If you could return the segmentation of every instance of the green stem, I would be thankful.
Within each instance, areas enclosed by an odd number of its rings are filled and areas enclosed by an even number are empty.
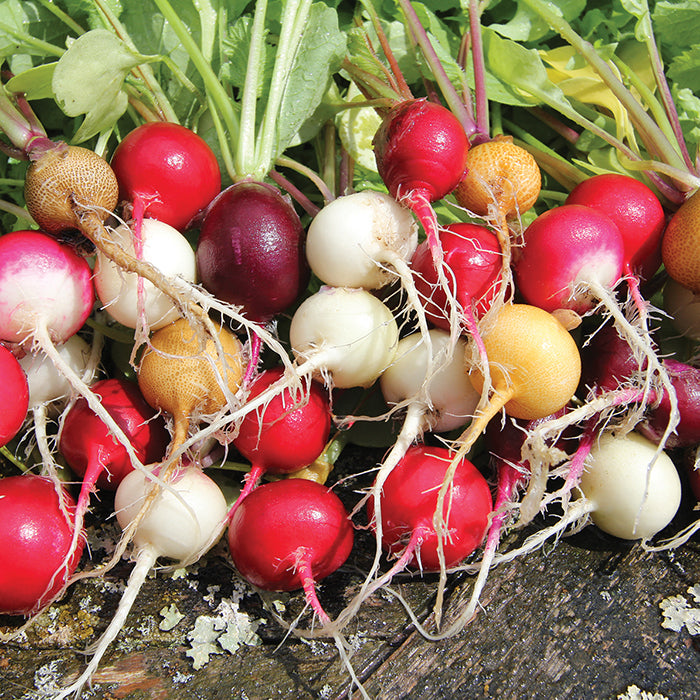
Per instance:
[[[669,164],[680,169],[685,167],[683,160],[658,126],[614,73],[607,62],[598,54],[593,46],[578,35],[563,17],[558,9],[554,9],[552,5],[541,0],[522,0],[526,4],[546,21],[552,29],[562,36],[598,73],[606,84],[627,110],[647,149]]]
[[[49,43],[36,38],[24,32],[18,30],[3,22],[0,22],[0,31],[8,35],[13,37],[23,44],[27,45],[39,50],[42,54],[60,57],[65,53],[65,49],[61,48]]]
[[[38,0],[39,3],[48,11],[69,27],[76,35],[80,35],[84,33],[84,29],[53,2],[53,0]]]
[[[305,30],[312,0],[289,0],[285,4],[282,18],[280,42],[278,45],[266,109],[257,144],[256,160],[257,164],[256,176],[260,179],[270,170],[276,156],[276,131],[280,108],[298,48]]]
[[[20,220],[25,221],[30,225],[36,226],[36,223],[26,209],[8,201],[4,200],[0,200],[0,210],[2,210],[12,214]]]
[[[239,177],[251,176],[255,169],[255,151],[257,92],[265,40],[265,19],[267,7],[267,0],[260,0],[256,3],[251,34],[251,38],[245,80],[241,100],[240,128],[237,151],[235,156],[236,172]]]
[[[24,463],[17,459],[7,447],[8,446],[0,447],[0,453],[2,457],[15,466],[23,473],[28,473],[30,470]]]

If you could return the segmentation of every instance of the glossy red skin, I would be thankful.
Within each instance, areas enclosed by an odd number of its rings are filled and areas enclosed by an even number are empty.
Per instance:
[[[233,444],[244,457],[254,465],[259,466],[266,472],[277,474],[293,472],[313,463],[324,450],[329,437],[331,422],[330,404],[327,393],[319,383],[313,381],[309,387],[308,400],[293,411],[294,397],[288,389],[275,395],[261,410],[248,413],[241,422],[238,435]],[[254,398],[280,379],[284,373],[283,368],[276,367],[264,371],[257,377],[251,388],[249,399]]]
[[[606,216],[594,209],[581,205],[565,204],[542,213],[529,225],[524,234],[524,245],[515,252],[514,268],[516,287],[526,302],[550,312],[562,308],[571,309],[579,313],[586,313],[598,303],[587,294],[577,294],[572,299],[572,284],[580,282],[584,284],[594,278],[607,289],[613,287],[622,276],[624,260],[624,244],[616,225]]]
[[[60,568],[70,548],[72,537],[72,520],[76,504],[64,489],[65,504],[71,519],[70,523],[61,511],[54,483],[48,478],[30,474],[2,478],[0,482],[0,538],[2,542],[0,549],[0,613],[30,615],[48,605],[62,590],[67,580],[77,568],[84,546],[83,537],[79,538],[77,549],[72,556],[66,569]],[[53,584],[52,577],[57,573]]]
[[[650,279],[661,264],[661,242],[666,223],[666,215],[659,199],[649,187],[635,178],[621,174],[607,173],[592,176],[577,185],[566,199],[566,204],[578,204],[591,207],[607,215],[617,226],[624,241],[625,257],[632,271],[644,279]]]
[[[29,404],[29,390],[26,374],[16,358],[5,346],[0,345],[0,447],[6,445],[19,431],[27,415]]]
[[[110,164],[116,176],[122,201],[133,202],[138,198],[142,199],[146,207],[146,216],[160,220],[183,232],[195,216],[205,209],[221,190],[221,174],[216,156],[204,139],[186,127],[173,123],[153,122],[141,125],[125,136],[113,153]]]
[[[66,414],[60,436],[59,450],[72,470],[81,477],[85,475],[88,469],[100,469],[96,484],[99,488],[115,490],[123,478],[134,468],[124,446],[117,442],[101,419],[90,409],[85,398],[81,397],[70,408]],[[146,402],[136,384],[125,379],[111,378],[94,383],[91,389],[101,400],[103,406],[127,436],[138,458],[145,464],[161,461],[171,440],[164,421]]]
[[[428,572],[439,571],[438,538],[433,526],[433,517],[437,504],[438,493],[451,459],[450,451],[445,448],[414,444],[392,471],[383,486],[381,505],[382,529],[382,543],[385,550],[396,556],[402,553],[411,534],[415,529],[422,528],[424,540],[408,565]],[[471,462],[463,458],[455,473],[452,490],[448,492],[444,505],[443,514],[449,513],[448,525],[449,539],[443,544],[446,567],[455,566],[470,554],[483,542],[488,524],[488,517],[492,510],[492,496],[486,480]],[[370,521],[374,514],[374,499],[369,498],[367,508]]]
[[[303,588],[296,564],[301,559],[307,559],[316,582],[336,571],[347,559],[353,547],[354,531],[350,518],[338,496],[326,486],[304,479],[287,479],[260,485],[241,501],[229,525],[228,542],[233,562],[242,576],[253,585],[266,590],[287,591]]]
[[[485,227],[468,223],[456,223],[441,229],[439,235],[445,263],[454,275],[455,285],[450,285],[461,308],[473,308],[477,319],[487,312],[497,293],[502,263],[502,255],[497,236]],[[417,248],[412,258],[411,265],[417,290],[424,302],[426,316],[433,325],[449,331],[451,326],[445,312],[449,308],[446,295],[439,281],[429,244],[425,240]],[[448,274],[448,280],[452,283],[452,278]]]
[[[248,317],[257,321],[266,321],[288,308],[299,296],[306,287],[310,275],[304,249],[305,235],[300,219],[288,198],[283,196],[278,189],[267,184],[250,181],[242,181],[227,188],[212,202],[202,222],[196,254],[198,274],[202,285],[219,299],[242,307]]]
[[[466,159],[470,144],[462,125],[451,111],[439,104],[422,99],[401,102],[387,114],[375,135],[373,143],[378,171],[389,192],[398,199],[402,196],[414,191],[424,193],[430,203],[441,199],[453,190],[464,176],[466,169]]]

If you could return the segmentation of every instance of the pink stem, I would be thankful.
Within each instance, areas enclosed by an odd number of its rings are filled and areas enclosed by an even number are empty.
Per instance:
[[[310,563],[305,555],[297,564],[297,571],[300,577],[306,600],[315,613],[319,618],[322,624],[324,625],[330,622],[330,618],[321,605],[317,595],[316,584]]]
[[[244,486],[236,500],[229,510],[227,516],[227,520],[230,524],[238,507],[245,497],[251,493],[258,484],[265,470],[261,465],[257,465],[253,464],[250,471],[244,478]]]
[[[250,342],[250,360],[246,368],[242,382],[242,386],[246,387],[253,380],[259,363],[262,346],[260,335],[253,330],[252,336]]]
[[[437,217],[433,208],[427,192],[420,190],[414,190],[404,195],[399,195],[399,201],[409,207],[414,213],[419,220],[425,231],[429,247],[431,251],[434,264],[437,271],[441,268],[443,260],[443,253],[439,238],[439,233]]]

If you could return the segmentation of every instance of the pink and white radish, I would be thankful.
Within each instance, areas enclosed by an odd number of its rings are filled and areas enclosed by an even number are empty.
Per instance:
[[[29,350],[41,350],[66,378],[75,392],[86,398],[93,411],[110,427],[116,437],[127,449],[135,467],[142,466],[120,428],[92,393],[82,377],[78,375],[57,351],[56,346],[71,337],[82,327],[92,310],[94,298],[91,269],[85,259],[79,256],[68,246],[41,232],[35,231],[17,231],[0,237],[0,338],[7,342],[17,343]]]
[[[55,700],[61,700],[79,692],[95,672],[106,650],[119,633],[144,582],[159,558],[166,558],[178,566],[186,566],[198,560],[219,540],[225,528],[227,506],[225,497],[216,483],[195,466],[179,469],[171,473],[165,484],[154,483],[149,475],[136,469],[123,478],[115,493],[115,514],[124,534],[124,540],[134,542],[134,566],[116,611],[107,628],[91,649],[92,657],[78,678],[55,695]]]
[[[77,538],[78,546],[73,548],[71,556],[66,558],[74,538],[74,518],[75,504],[67,489],[53,479],[29,473],[0,479],[0,529],[3,545],[0,549],[0,613],[7,614],[33,615],[48,605],[62,594],[70,577],[79,564],[84,545],[82,530]]]
[[[599,302],[613,319],[616,327],[633,348],[640,367],[647,367],[643,386],[647,391],[656,385],[663,387],[675,402],[670,381],[659,360],[648,333],[643,314],[637,324],[630,321],[615,298],[613,288],[620,282],[624,270],[630,266],[629,254],[618,228],[610,217],[591,207],[578,204],[565,204],[544,212],[529,225],[524,234],[524,244],[519,250],[514,264],[517,289],[526,301],[551,312],[560,309],[570,309],[581,315],[593,311]],[[665,435],[669,436],[678,420],[677,408],[673,408]],[[542,276],[541,269],[547,269],[550,273]]]

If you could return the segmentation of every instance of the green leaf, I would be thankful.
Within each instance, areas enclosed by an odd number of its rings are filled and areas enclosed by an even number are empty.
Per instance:
[[[31,68],[13,77],[6,83],[6,87],[9,92],[16,93],[23,93],[30,100],[54,98],[54,94],[52,86],[52,80],[57,62],[51,62]]]
[[[123,87],[126,76],[135,66],[153,59],[132,51],[110,31],[97,28],[84,34],[73,42],[55,66],[52,83],[55,100],[66,115],[72,117],[86,115],[83,123],[73,139],[77,142],[81,142],[100,132],[113,126],[126,109],[128,100]]]
[[[515,41],[534,42],[549,34],[551,30],[547,23],[538,15],[525,5],[518,3],[513,17],[507,23],[490,23],[490,28],[502,35]],[[559,8],[564,18],[570,21],[580,15],[586,6],[586,0],[559,0],[551,3]]]
[[[700,44],[699,44],[680,54],[674,58],[667,70],[667,76],[681,88],[696,89],[700,84]]]
[[[695,0],[673,0],[664,2],[657,2],[654,8],[653,15],[654,31],[657,38],[660,42],[670,47],[683,48],[692,46],[700,42],[700,4]]]
[[[571,106],[562,92],[549,78],[544,64],[538,52],[534,49],[528,49],[518,43],[502,37],[488,27],[483,27],[484,58],[488,69],[507,91],[522,104],[536,105],[545,102],[551,105],[562,105],[571,110]]]
[[[321,103],[326,92],[332,75],[339,69],[346,50],[346,41],[344,33],[339,30],[336,12],[322,3],[316,3],[311,6],[307,29],[304,34],[292,67],[281,105],[280,116],[277,129],[277,145],[275,157],[283,152],[293,140],[303,125],[314,113]]]

